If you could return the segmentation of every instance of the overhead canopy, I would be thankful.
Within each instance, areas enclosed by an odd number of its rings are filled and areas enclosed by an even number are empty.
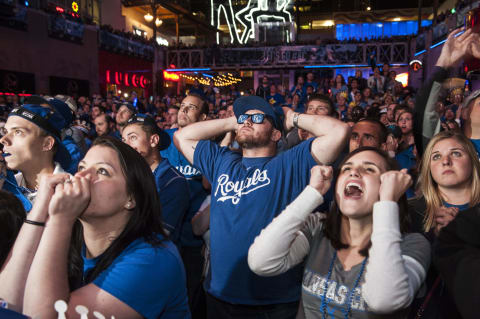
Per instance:
[[[154,0],[122,0],[122,4],[126,7],[134,7],[143,14],[147,14],[148,13],[153,14],[152,9],[152,4],[156,6],[157,10],[157,17],[163,21],[161,26],[162,32],[166,33],[175,34],[176,32],[176,18],[178,17],[178,22],[179,32],[181,36],[193,36],[199,34],[199,31],[203,32],[207,31],[216,33],[217,32],[223,32],[218,30],[201,16],[192,14],[188,8],[188,4],[180,1],[172,2],[174,1]]]

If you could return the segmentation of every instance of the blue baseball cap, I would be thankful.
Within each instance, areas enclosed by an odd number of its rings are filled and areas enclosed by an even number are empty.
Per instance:
[[[128,121],[127,122],[126,126],[137,123],[143,125],[147,125],[153,127],[155,131],[155,133],[159,135],[160,139],[159,145],[159,149],[160,151],[166,149],[170,145],[171,141],[170,136],[156,124],[156,121],[150,116],[145,114],[137,113],[130,117]]]
[[[70,107],[64,102],[58,99],[54,98],[50,99],[48,102],[65,120],[65,126],[64,128],[68,127],[73,123],[74,119],[74,115]]]
[[[247,96],[245,97],[241,97],[235,100],[233,104],[234,113],[237,118],[241,115],[245,113],[250,110],[258,110],[264,113],[272,119],[274,124],[274,127],[280,131],[283,132],[284,127],[283,126],[284,115],[283,111],[280,106],[275,107],[270,104],[265,100],[257,96]]]
[[[59,99],[55,98],[48,97],[44,97],[37,95],[32,95],[25,100],[25,105],[31,104],[40,106],[43,104],[47,104],[54,108],[58,112],[63,116],[66,122],[64,129],[72,124],[74,120],[74,116],[72,108],[65,102]]]
[[[54,157],[54,161],[58,162],[64,169],[69,168],[71,161],[71,157],[68,151],[62,142],[61,137],[61,130],[66,126],[66,121],[60,113],[50,108],[32,104],[28,104],[13,109],[9,114],[9,116],[18,116],[31,122],[39,127],[55,138],[57,145],[57,150]]]

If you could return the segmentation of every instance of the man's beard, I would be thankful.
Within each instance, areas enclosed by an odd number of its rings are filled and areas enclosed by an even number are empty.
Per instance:
[[[271,135],[273,130],[267,133],[268,134],[261,135],[256,138],[252,135],[237,135],[236,138],[237,143],[244,149],[251,149],[268,146],[270,144],[271,140]]]

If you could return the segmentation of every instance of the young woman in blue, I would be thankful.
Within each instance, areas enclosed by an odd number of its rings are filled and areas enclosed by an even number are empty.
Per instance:
[[[423,227],[425,232],[430,232],[432,229],[436,233],[450,222],[456,215],[460,211],[466,208],[474,206],[480,202],[480,164],[474,147],[467,137],[461,133],[450,131],[443,131],[432,138],[426,148],[423,156],[420,176],[419,185],[426,207],[424,218]]]
[[[423,232],[432,245],[442,228],[448,225],[462,210],[477,205],[480,201],[480,164],[474,146],[466,136],[461,133],[450,131],[443,131],[433,137],[428,144],[423,155],[419,180],[420,197],[409,201],[410,210],[413,221],[414,231]],[[424,298],[416,301],[418,307],[415,311],[415,316],[420,310],[423,318],[461,318],[452,299],[438,274],[437,269],[432,265],[428,272],[426,281],[429,299],[426,303]]]
[[[75,307],[83,304],[92,311],[98,311],[106,317],[125,318],[190,318],[187,301],[185,275],[182,262],[173,244],[168,240],[159,215],[159,201],[152,172],[143,158],[131,147],[113,138],[106,137],[96,139],[93,145],[79,165],[78,173],[74,176],[59,174],[43,178],[39,188],[39,194],[32,210],[17,239],[10,258],[0,276],[0,296],[8,301],[16,309],[32,317],[51,318],[57,316],[52,304],[60,298],[68,303],[67,317],[76,316]]]

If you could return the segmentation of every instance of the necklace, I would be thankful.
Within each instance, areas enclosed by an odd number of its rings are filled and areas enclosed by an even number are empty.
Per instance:
[[[333,257],[330,264],[327,276],[324,287],[324,291],[321,299],[321,303],[322,319],[327,319],[326,313],[327,303],[328,301],[326,297],[328,289],[329,283],[337,256],[337,251],[335,250]],[[368,257],[365,257],[361,265],[361,268],[352,288],[349,292],[347,300],[347,310],[344,317],[346,319],[350,318],[352,298],[355,291],[363,275]]]

